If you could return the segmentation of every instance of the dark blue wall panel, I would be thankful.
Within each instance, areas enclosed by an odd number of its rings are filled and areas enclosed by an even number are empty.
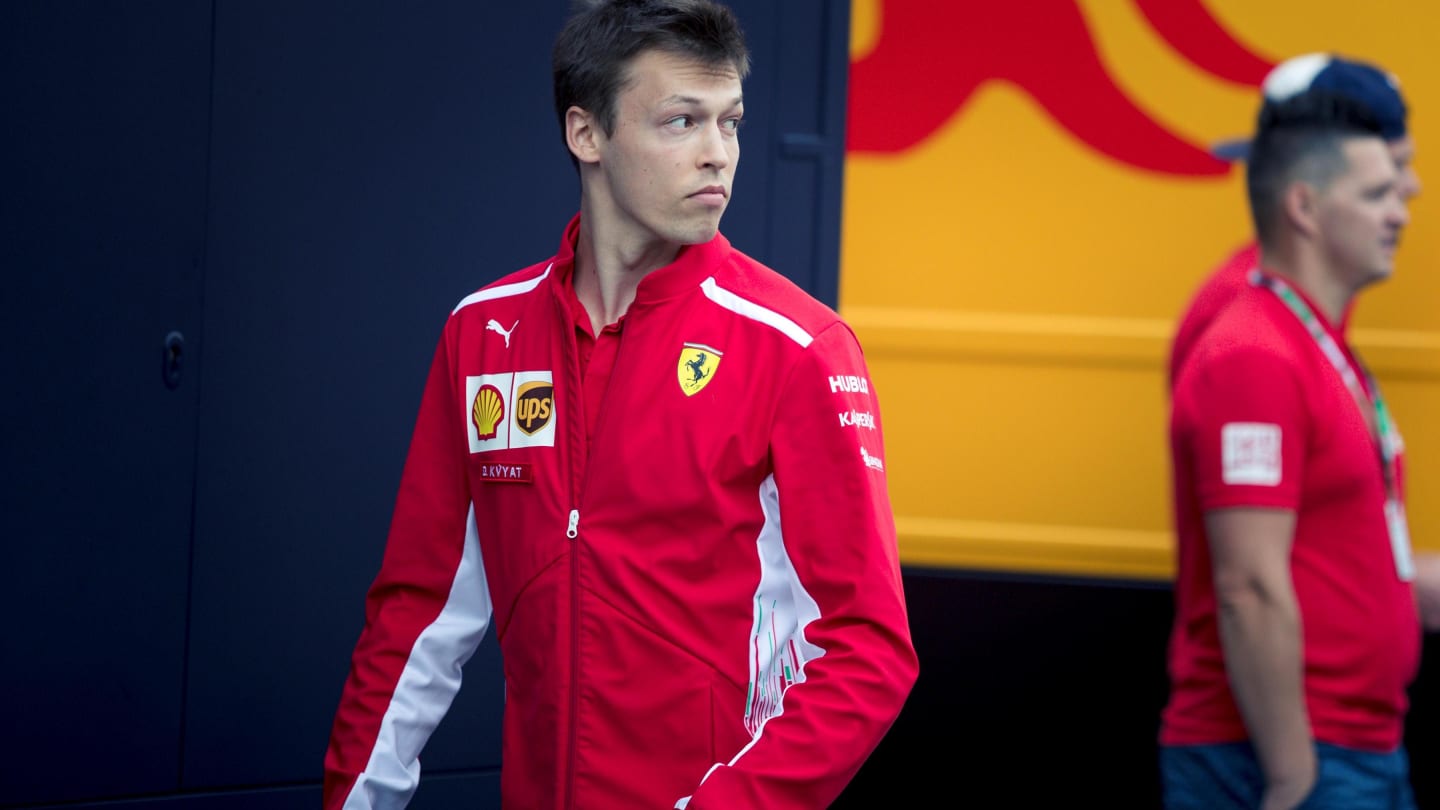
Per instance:
[[[184,785],[199,789],[316,777],[336,702],[362,621],[364,592],[378,565],[412,421],[439,328],[454,302],[481,284],[549,253],[573,205],[573,172],[549,126],[548,54],[541,46],[562,16],[460,1],[418,5],[236,1],[217,4],[213,195],[204,321],[211,332],[202,402],[192,651]],[[498,766],[499,668],[491,646],[474,661],[446,731],[460,736],[453,747],[437,743],[427,753],[426,768]]]
[[[777,117],[778,147],[770,149],[777,163],[773,178],[766,186],[771,259],[779,267],[791,268],[792,277],[814,295],[834,307],[838,301],[838,273],[845,150],[846,90],[849,65],[850,4],[831,0],[789,0],[773,5],[778,18],[775,37],[761,40],[771,64],[783,64],[783,69],[766,71],[765,76],[775,87],[774,113]],[[808,36],[798,36],[797,32],[813,32]]]
[[[0,4],[0,306],[0,425],[0,541],[4,635],[0,643],[0,802],[60,800],[174,789],[179,764],[197,391],[193,360],[200,343],[199,295],[204,248],[210,13],[208,4],[157,1],[144,3],[29,2]],[[168,389],[161,377],[162,340],[173,329],[189,338],[178,389]]]
[[[0,767],[0,807],[128,800],[128,807],[280,809],[314,804],[330,722],[362,621],[364,593],[378,565],[420,388],[445,315],[460,297],[501,275],[550,255],[578,202],[578,180],[560,141],[550,96],[549,53],[569,0],[524,5],[445,0],[416,4],[327,0],[153,0],[131,3],[19,0],[0,5],[0,259],[8,287],[0,300],[6,389],[0,525],[9,584],[0,605],[13,622],[0,651],[0,726],[8,735]],[[755,53],[735,198],[722,229],[738,245],[834,304],[848,11],[844,2],[743,0],[734,3]],[[503,682],[492,637],[466,669],[466,686],[424,755],[426,783],[413,807],[494,806]],[[172,391],[161,382],[161,341],[171,329],[185,334],[181,383]]]

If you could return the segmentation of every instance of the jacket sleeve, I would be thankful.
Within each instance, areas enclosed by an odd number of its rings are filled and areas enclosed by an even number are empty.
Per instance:
[[[784,551],[794,571],[796,589],[814,603],[791,639],[803,660],[747,746],[728,761],[716,765],[682,805],[691,810],[744,807],[821,808],[833,803],[895,721],[918,675],[918,661],[911,642],[893,519],[884,472],[885,457],[878,404],[859,345],[848,326],[838,322],[815,336],[781,388],[784,392],[772,426],[771,455]]]
[[[339,703],[326,756],[323,806],[328,810],[363,810],[405,807],[416,787],[420,776],[419,754],[460,688],[462,667],[478,646],[490,621],[491,605],[466,478],[465,426],[462,400],[455,395],[447,329],[435,353],[404,468],[381,567],[367,594],[365,623]]]

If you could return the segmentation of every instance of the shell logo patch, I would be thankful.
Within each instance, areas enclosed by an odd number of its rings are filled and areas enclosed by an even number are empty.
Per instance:
[[[713,379],[724,353],[711,347],[696,343],[685,343],[677,365],[677,376],[680,387],[686,396],[692,396],[702,390]]]
[[[471,420],[479,440],[493,440],[497,434],[497,427],[503,419],[505,410],[503,395],[492,385],[482,385],[474,396],[471,411]]]
[[[553,447],[555,443],[556,424],[553,376],[549,370],[465,376],[465,409],[470,452],[477,453],[525,447]]]

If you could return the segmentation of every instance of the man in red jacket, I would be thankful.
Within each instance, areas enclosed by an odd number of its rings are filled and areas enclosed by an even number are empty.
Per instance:
[[[737,250],[718,231],[738,162],[748,53],[732,12],[711,0],[611,0],[584,4],[559,34],[553,53],[556,110],[562,135],[581,180],[580,205],[551,256],[464,297],[445,324],[422,398],[380,572],[368,593],[366,616],[325,757],[325,808],[403,807],[419,783],[419,754],[459,688],[461,669],[493,620],[506,674],[501,787],[503,805],[516,808],[824,808],[838,796],[891,726],[917,678],[885,478],[885,457],[878,397],[855,336],[838,315],[775,272]]]

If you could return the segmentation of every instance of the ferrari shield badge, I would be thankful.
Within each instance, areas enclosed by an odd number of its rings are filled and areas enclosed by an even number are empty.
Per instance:
[[[703,344],[685,343],[677,365],[678,381],[683,392],[688,396],[692,396],[708,385],[717,370],[722,358],[721,352]]]

